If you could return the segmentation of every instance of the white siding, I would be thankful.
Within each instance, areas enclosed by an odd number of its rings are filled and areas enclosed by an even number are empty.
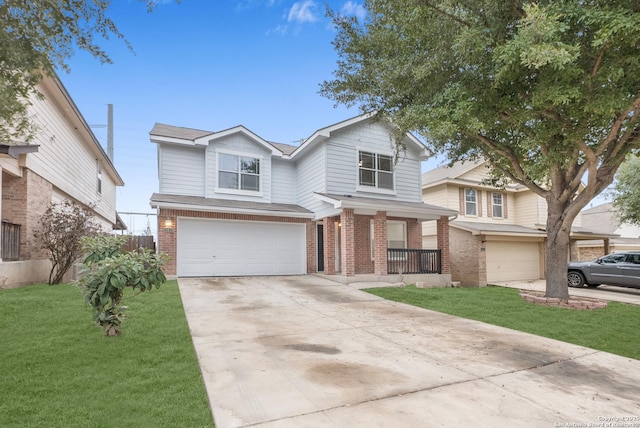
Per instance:
[[[421,201],[420,178],[420,163],[418,150],[414,146],[410,145],[405,152],[400,153],[399,159],[394,168],[394,175],[396,194],[392,195],[382,193],[358,191],[356,187],[358,180],[358,149],[393,154],[394,149],[389,130],[384,124],[372,122],[362,122],[357,125],[335,133],[326,144],[327,148],[327,193],[340,194],[350,194],[365,197],[402,200],[416,202]]]
[[[64,192],[80,202],[87,204],[95,204],[95,211],[111,222],[115,222],[116,203],[114,179],[109,175],[105,165],[102,169],[102,193],[98,192],[97,185],[98,161],[97,148],[92,147],[94,143],[85,139],[71,122],[64,109],[53,100],[53,95],[42,88],[45,97],[44,101],[32,97],[30,111],[38,130],[34,143],[40,145],[38,152],[27,154],[26,159],[26,166]]]
[[[327,165],[326,150],[324,144],[319,144],[299,160],[296,165],[297,182],[296,197],[298,205],[315,212],[319,211],[323,204],[320,200],[313,195],[313,192],[326,193],[326,169],[333,166]]]
[[[272,175],[271,198],[273,203],[277,203],[296,204],[296,170],[295,165],[290,161],[285,161],[277,159],[273,159],[271,163],[272,171]]]
[[[159,152],[159,169],[160,173],[159,188],[160,193],[185,195],[192,196],[205,196],[204,192],[205,166],[204,152],[203,148],[199,147],[185,146],[187,147],[168,145],[160,145]]]
[[[212,140],[207,147],[206,152],[206,197],[213,198],[252,201],[271,203],[271,189],[272,185],[271,172],[271,152],[259,144],[243,134],[239,133],[228,136],[224,139]],[[216,192],[217,180],[217,161],[216,152],[220,151],[245,155],[260,158],[260,177],[261,181],[260,186],[260,195],[244,195]]]

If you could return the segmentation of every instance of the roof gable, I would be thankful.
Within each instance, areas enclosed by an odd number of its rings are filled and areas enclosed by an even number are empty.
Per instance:
[[[298,156],[307,151],[312,147],[328,139],[336,132],[361,123],[375,119],[375,113],[366,113],[320,129],[315,132],[291,153],[291,158]],[[421,151],[421,157],[426,157],[429,153],[425,145],[413,135],[408,132],[405,136],[406,143],[414,145]]]

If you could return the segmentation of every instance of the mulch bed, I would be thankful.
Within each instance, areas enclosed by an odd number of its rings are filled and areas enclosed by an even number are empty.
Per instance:
[[[570,296],[569,299],[550,298],[543,295],[545,293],[528,290],[520,290],[520,295],[524,300],[532,303],[541,305],[585,310],[599,309],[607,307],[607,302],[595,299],[582,297]]]

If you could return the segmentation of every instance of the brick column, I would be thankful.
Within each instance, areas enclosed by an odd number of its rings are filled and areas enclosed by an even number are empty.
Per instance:
[[[324,273],[327,275],[336,275],[335,266],[335,218],[329,217],[324,217],[323,222],[324,262]]]
[[[451,274],[450,256],[449,235],[449,220],[447,216],[442,216],[437,222],[437,245],[441,252],[441,272],[444,274]]]
[[[177,231],[177,218],[175,214],[172,210],[165,210],[161,209],[158,218],[158,251],[165,253],[170,257],[166,264],[164,271],[166,275],[176,275],[177,239],[176,241]]]
[[[422,223],[420,220],[407,218],[407,247],[410,249],[422,249]]]
[[[355,240],[354,209],[343,209],[340,216],[341,228],[341,252],[340,257],[342,274],[346,276],[353,276],[355,273]]]
[[[316,255],[317,238],[316,236],[317,232],[316,223],[310,220],[305,221],[306,232],[307,264],[307,273],[313,273],[317,272],[317,253]]]
[[[374,217],[374,273],[377,275],[388,275],[387,252],[387,226],[386,222],[387,218],[385,211],[378,211]]]

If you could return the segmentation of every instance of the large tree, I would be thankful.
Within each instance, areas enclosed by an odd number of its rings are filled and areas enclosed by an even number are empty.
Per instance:
[[[68,71],[67,59],[74,54],[75,49],[87,51],[103,63],[110,63],[111,59],[100,46],[99,41],[113,37],[122,39],[128,44],[108,15],[111,0],[0,0],[0,103],[0,143],[9,144],[17,142],[28,142],[33,136],[35,130],[27,114],[27,107],[31,96],[40,96],[36,88],[45,73],[51,75],[56,67]],[[137,0],[146,4],[150,11],[155,5],[155,0]]]
[[[566,272],[572,223],[582,208],[612,182],[615,172],[630,150],[639,145],[640,85],[640,2],[635,0],[366,0],[367,16],[363,22],[329,11],[338,30],[334,44],[339,55],[335,79],[322,83],[321,94],[348,105],[359,104],[364,111],[373,111],[397,124],[399,132],[412,131],[423,136],[434,152],[445,154],[453,161],[481,158],[489,160],[496,185],[503,179],[521,183],[546,200],[548,207],[547,225],[546,296],[568,298]]]

